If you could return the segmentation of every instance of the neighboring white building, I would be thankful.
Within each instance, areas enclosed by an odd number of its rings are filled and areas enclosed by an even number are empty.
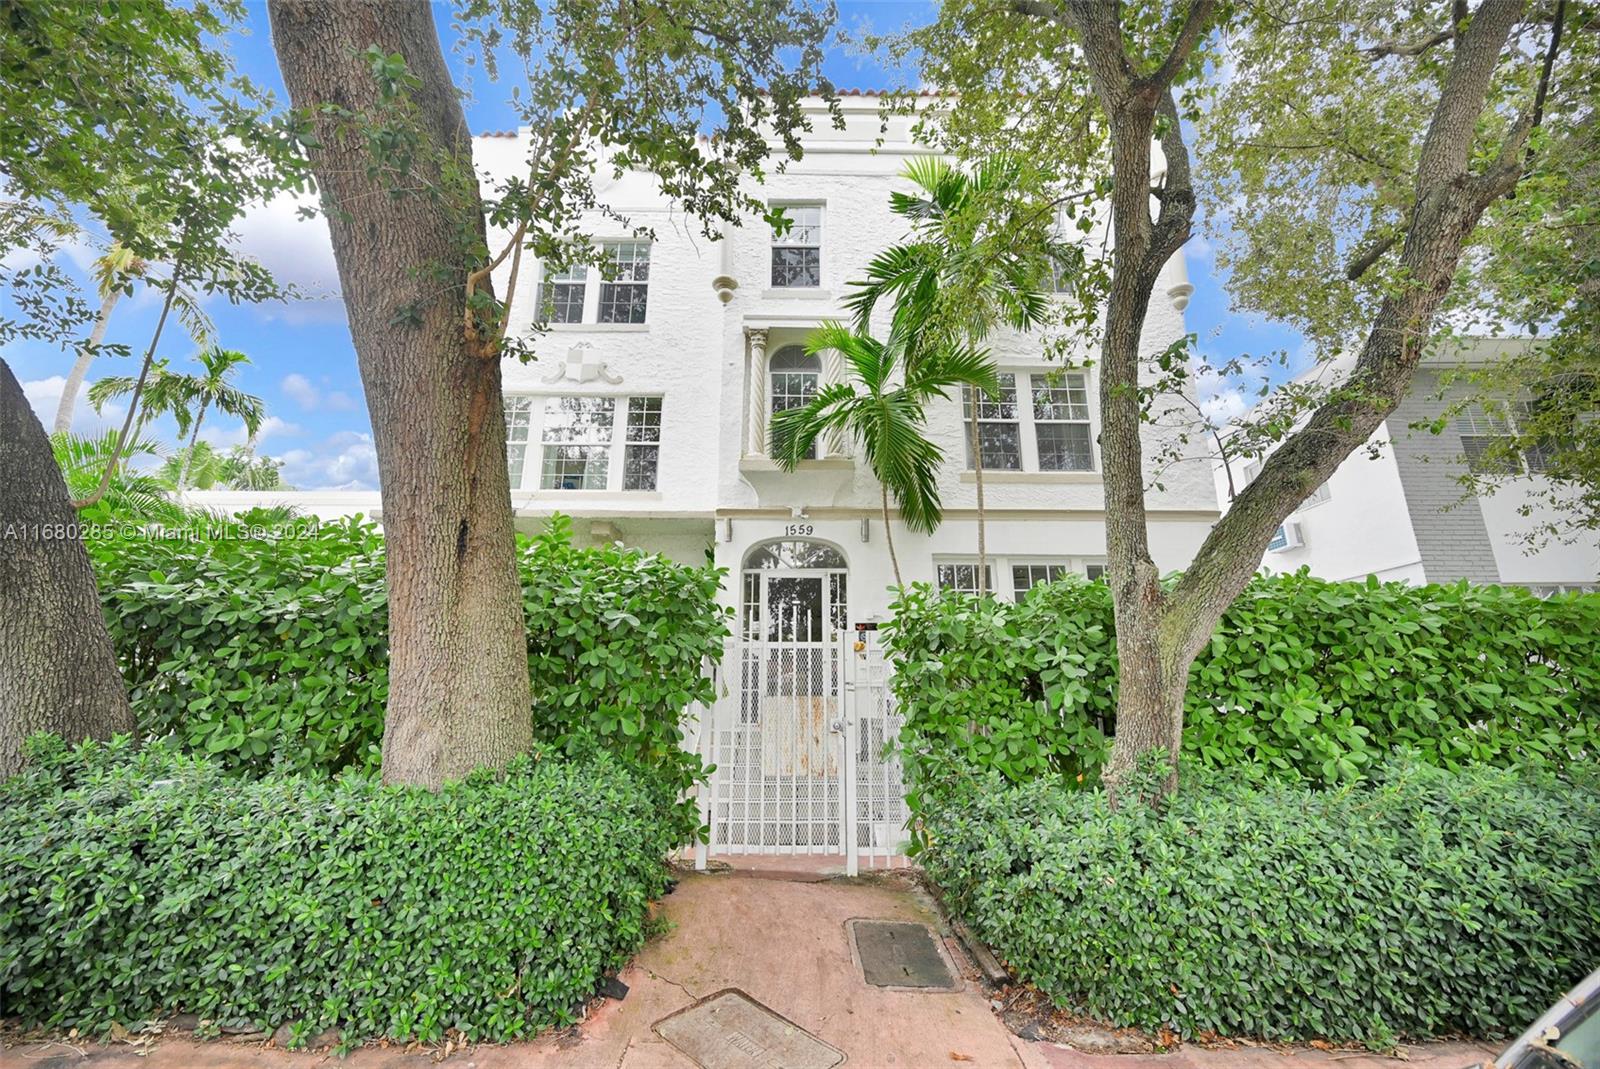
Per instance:
[[[1362,579],[1369,575],[1412,583],[1470,581],[1524,586],[1540,594],[1600,588],[1600,546],[1592,539],[1546,544],[1531,552],[1523,537],[1547,511],[1536,495],[1541,478],[1539,456],[1525,457],[1523,474],[1486,496],[1468,495],[1460,483],[1481,438],[1506,431],[1502,421],[1489,419],[1481,409],[1467,409],[1440,434],[1411,429],[1412,424],[1436,420],[1468,387],[1454,382],[1441,395],[1441,376],[1450,370],[1492,361],[1523,341],[1481,339],[1464,352],[1453,350],[1425,358],[1403,402],[1363,448],[1357,449],[1287,521],[1263,559],[1263,571],[1286,574],[1307,566],[1312,574],[1332,580]],[[1260,470],[1257,462],[1234,460],[1231,473],[1240,490]],[[1227,472],[1220,462],[1213,467],[1218,501],[1224,511],[1228,504]],[[1313,369],[1307,376],[1340,375],[1350,364]],[[1532,518],[1519,514],[1525,503],[1537,510]]]

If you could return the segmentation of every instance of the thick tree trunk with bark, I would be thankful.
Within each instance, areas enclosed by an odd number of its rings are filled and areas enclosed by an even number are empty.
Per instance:
[[[78,519],[47,436],[8,364],[0,359],[0,778],[21,768],[23,744],[32,733],[51,732],[73,742],[134,732],[134,722],[101,606],[91,565],[77,529]]]
[[[1137,394],[1141,330],[1161,268],[1188,240],[1195,206],[1188,157],[1171,91],[1172,80],[1210,28],[1215,2],[1194,0],[1169,52],[1155,69],[1141,73],[1126,53],[1117,4],[1043,4],[1014,0],[1015,10],[1071,25],[1082,44],[1084,61],[1109,124],[1114,181],[1112,282],[1102,341],[1100,391],[1107,525],[1108,575],[1114,598],[1119,664],[1116,738],[1104,778],[1113,796],[1144,754],[1164,748],[1169,759],[1165,790],[1175,787],[1188,669],[1230,605],[1250,581],[1276,528],[1402,401],[1462,253],[1485,208],[1516,185],[1538,104],[1514,124],[1495,161],[1475,174],[1469,167],[1473,136],[1510,30],[1522,14],[1526,0],[1482,0],[1456,38],[1455,54],[1423,142],[1401,261],[1410,284],[1383,301],[1347,385],[1265,460],[1260,475],[1234,499],[1175,588],[1163,591],[1148,546],[1141,437],[1142,416]],[[1157,216],[1150,211],[1151,148],[1158,115],[1166,120],[1159,138],[1168,163]]]
[[[319,120],[321,143],[310,153],[323,197],[373,429],[381,485],[390,625],[390,689],[383,746],[384,780],[434,786],[481,766],[497,766],[530,747],[532,732],[527,650],[506,463],[500,363],[496,351],[468,341],[463,330],[466,274],[474,266],[460,236],[484,231],[476,191],[437,198],[412,192],[392,197],[361,136],[341,136],[332,123]],[[440,183],[440,169],[427,152],[448,151],[467,175],[472,173],[470,136],[437,39],[431,6],[418,0],[272,0],[269,7],[277,57],[294,107],[309,110],[329,103],[365,115],[377,110],[378,88],[360,53],[372,45],[402,56],[421,83],[411,98],[424,143],[407,184]]]

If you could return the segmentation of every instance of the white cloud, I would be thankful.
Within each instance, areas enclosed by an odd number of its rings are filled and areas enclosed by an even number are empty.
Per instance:
[[[247,429],[242,421],[232,426],[224,426],[214,423],[203,424],[199,434],[200,439],[219,449],[226,449],[245,444],[248,439]],[[269,416],[261,422],[257,437],[258,443],[272,436],[292,436],[300,433],[301,428],[276,416]]]
[[[1200,400],[1200,407],[1206,418],[1219,427],[1227,426],[1249,411],[1252,406],[1239,389],[1231,387],[1223,388]]]
[[[280,318],[292,324],[343,320],[345,314],[327,220],[319,214],[307,220],[299,215],[300,208],[317,206],[315,196],[285,193],[247,210],[233,228],[236,250],[262,263],[280,284],[294,286],[302,299],[290,302],[271,302],[257,307],[267,319]]]
[[[115,401],[108,401],[98,414],[86,399],[91,382],[85,382],[79,392],[74,406],[71,428],[74,433],[87,436],[97,436],[112,427],[119,427],[127,412],[126,406]],[[66,380],[65,376],[57,375],[41,379],[25,381],[21,384],[33,410],[47,431],[52,429]]]
[[[320,390],[303,375],[296,373],[291,373],[283,378],[280,384],[281,390],[303,409],[311,410],[317,407],[321,400]]]
[[[336,411],[349,411],[357,408],[357,402],[351,395],[343,391],[333,391],[326,396],[324,400],[328,409]]]
[[[371,490],[378,486],[378,472],[375,451],[370,434],[344,430],[331,435],[315,449],[292,449],[278,457],[283,463],[283,476],[286,482],[300,489],[326,489]]]

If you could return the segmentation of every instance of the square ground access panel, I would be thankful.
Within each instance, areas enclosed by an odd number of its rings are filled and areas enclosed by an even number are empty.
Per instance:
[[[655,1032],[704,1069],[832,1069],[845,1060],[845,1054],[737,990],[727,988],[655,1023]]]
[[[855,919],[848,922],[854,955],[866,982],[874,986],[929,991],[955,991],[961,986],[927,925],[905,922]]]

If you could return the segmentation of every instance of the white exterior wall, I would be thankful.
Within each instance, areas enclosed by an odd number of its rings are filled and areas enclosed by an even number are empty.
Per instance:
[[[1464,497],[1457,477],[1463,472],[1460,437],[1452,427],[1437,435],[1410,426],[1435,420],[1449,403],[1464,397],[1465,385],[1456,383],[1442,400],[1440,372],[1467,362],[1484,362],[1523,342],[1479,339],[1466,348],[1427,358],[1397,412],[1339,466],[1328,482],[1328,500],[1301,507],[1287,519],[1299,523],[1304,546],[1264,553],[1262,571],[1283,574],[1306,566],[1316,576],[1333,580],[1362,579],[1368,575],[1416,584],[1466,579],[1542,588],[1600,585],[1600,546],[1593,538],[1543,545],[1531,552],[1524,535],[1551,515],[1538,493],[1543,478],[1532,474],[1508,481],[1489,496]],[[1214,457],[1213,477],[1219,506],[1225,511],[1228,503],[1226,473]],[[1354,361],[1343,356],[1327,368],[1315,368],[1304,377],[1346,374]],[[1242,489],[1242,464],[1234,462],[1234,478]]]

